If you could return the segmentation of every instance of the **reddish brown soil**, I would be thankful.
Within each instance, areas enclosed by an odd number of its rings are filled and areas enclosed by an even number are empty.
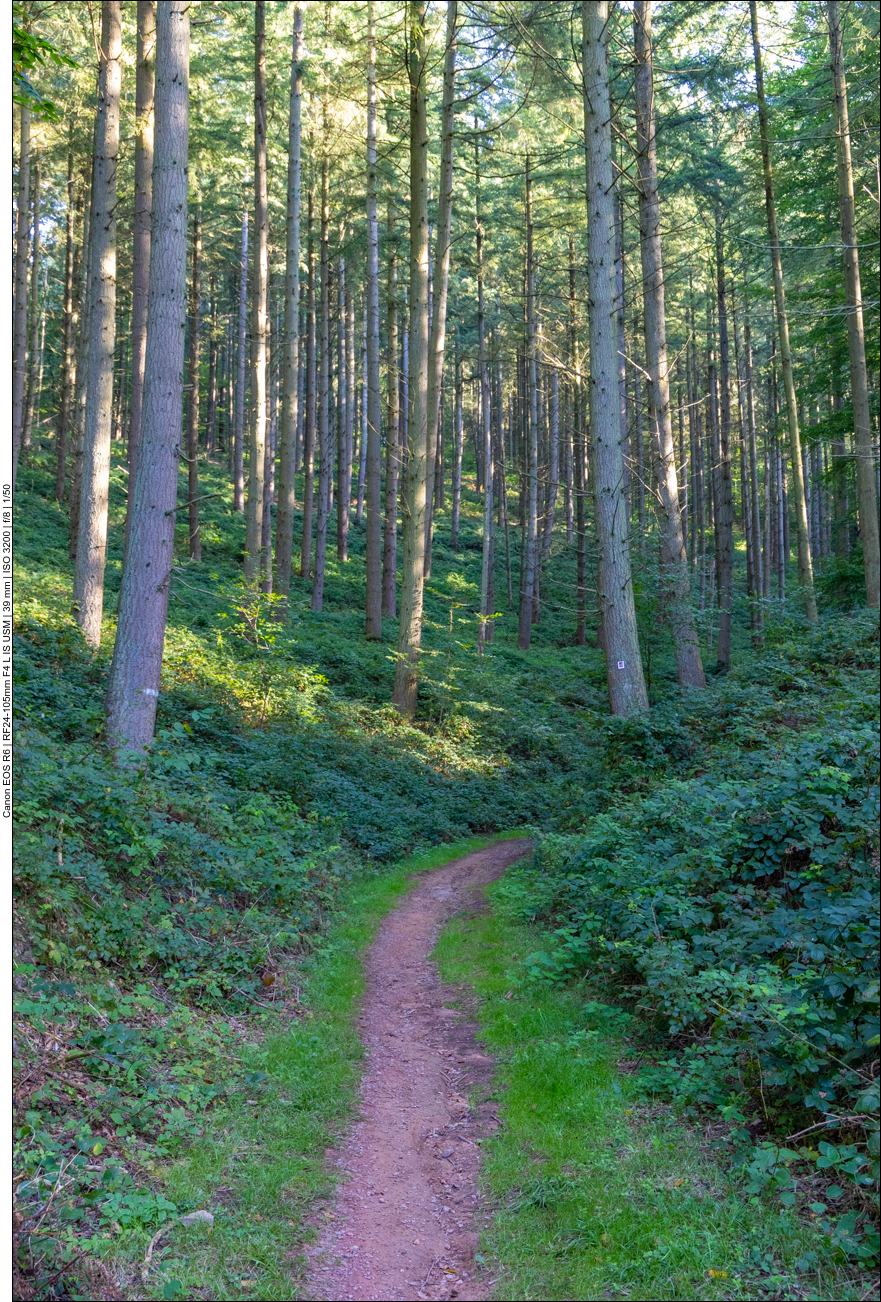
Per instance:
[[[362,1087],[360,1118],[344,1142],[337,1163],[347,1176],[318,1243],[310,1251],[312,1296],[332,1302],[352,1299],[378,1301],[420,1298],[476,1300],[484,1298],[490,1281],[482,1282],[474,1262],[479,1230],[487,1217],[477,1183],[480,1151],[475,1141],[498,1127],[489,1102],[469,1107],[469,1095],[491,1080],[493,1061],[477,1047],[475,1024],[461,1010],[461,992],[442,984],[429,957],[441,926],[456,912],[482,907],[482,889],[529,849],[527,841],[499,842],[418,880],[401,905],[385,919],[366,960],[367,986],[360,1021],[361,1037],[369,1056]],[[460,1009],[446,1007],[458,1001]]]

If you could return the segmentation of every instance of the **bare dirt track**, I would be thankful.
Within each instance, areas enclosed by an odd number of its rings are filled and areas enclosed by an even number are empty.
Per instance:
[[[385,919],[365,961],[367,984],[359,1026],[368,1055],[358,1119],[335,1160],[346,1176],[319,1240],[311,1249],[310,1293],[327,1302],[350,1299],[379,1301],[420,1298],[478,1300],[487,1296],[475,1268],[474,1255],[484,1215],[477,1184],[480,1150],[475,1141],[498,1127],[490,1102],[469,1108],[469,1093],[491,1080],[493,1061],[477,1047],[475,1025],[466,1014],[448,1007],[460,993],[442,984],[429,957],[442,924],[458,911],[482,907],[482,889],[530,849],[528,841],[496,842],[418,880],[401,905]]]

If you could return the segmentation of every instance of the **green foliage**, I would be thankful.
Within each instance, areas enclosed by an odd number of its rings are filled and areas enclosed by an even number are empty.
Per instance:
[[[504,881],[489,889],[491,909],[455,918],[440,938],[437,954],[444,978],[474,987],[482,1036],[498,1064],[489,1092],[501,1125],[481,1144],[484,1178],[498,1211],[481,1238],[479,1258],[498,1281],[495,1296],[519,1298],[748,1298],[861,1297],[872,1282],[863,1256],[854,1253],[848,1235],[855,1219],[800,1208],[819,1197],[816,1179],[799,1187],[799,1207],[775,1207],[777,1193],[769,1185],[752,1194],[715,1139],[719,1127],[689,1127],[657,1098],[645,1105],[639,1075],[622,1069],[636,1023],[620,1006],[585,997],[580,985],[525,979],[521,959],[541,938],[518,918],[520,903]],[[825,1190],[834,1209],[834,1189]]]
[[[641,1072],[642,1088],[675,1098],[690,1116],[710,1107],[742,1123],[750,1113],[760,1133],[835,1131],[853,1142],[800,1149],[785,1160],[776,1144],[745,1151],[753,1189],[779,1185],[784,1203],[795,1204],[799,1189],[786,1162],[797,1159],[809,1173],[833,1168],[853,1189],[855,1221],[829,1221],[829,1234],[863,1258],[877,1250],[877,1241],[856,1228],[862,1206],[859,1190],[878,1187],[878,1115],[878,739],[873,717],[878,648],[876,616],[866,613],[784,640],[756,664],[736,671],[703,700],[641,719],[607,723],[605,761],[631,786],[631,798],[588,818],[579,834],[543,836],[533,868],[514,871],[505,890],[525,916],[553,924],[547,944],[524,961],[529,976],[544,983],[584,979],[616,989],[623,1006],[637,1015],[653,1065]],[[750,1143],[757,1131],[743,1128],[733,1134],[735,1147]],[[705,773],[686,776],[698,747]],[[786,724],[771,746],[767,725]]]
[[[30,28],[29,19],[23,5],[15,3],[13,7],[13,103],[28,105],[36,116],[56,122],[61,118],[54,103],[46,98],[31,82],[30,77],[36,67],[45,67],[48,61],[58,67],[77,67],[77,62],[63,54],[54,44],[33,32]]]

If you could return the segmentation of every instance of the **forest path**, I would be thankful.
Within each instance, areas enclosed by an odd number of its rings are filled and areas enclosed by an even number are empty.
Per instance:
[[[494,1062],[477,1047],[476,1024],[459,1011],[446,1008],[461,992],[442,983],[429,957],[441,927],[454,913],[483,905],[481,890],[530,849],[523,839],[501,842],[457,860],[417,881],[402,903],[383,921],[365,962],[367,985],[358,1026],[370,1060],[362,1082],[359,1117],[336,1160],[346,1175],[319,1241],[311,1249],[311,1295],[319,1299],[382,1302],[415,1298],[479,1300],[486,1294],[474,1277],[479,1228],[489,1216],[482,1206],[477,1183],[480,1150],[474,1141],[498,1128],[492,1103],[469,1109],[468,1092],[490,1081]]]

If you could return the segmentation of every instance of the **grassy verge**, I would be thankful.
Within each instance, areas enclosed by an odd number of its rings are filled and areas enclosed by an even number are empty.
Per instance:
[[[165,1194],[182,1213],[207,1209],[214,1214],[214,1225],[175,1226],[158,1242],[145,1291],[149,1298],[290,1298],[302,1277],[302,1249],[334,1188],[325,1153],[352,1109],[359,1078],[362,1050],[354,1024],[363,987],[362,954],[381,919],[405,892],[411,875],[426,872],[500,838],[474,837],[402,860],[390,870],[352,885],[326,938],[300,971],[307,1014],[282,1026],[268,1013],[241,1052],[246,1075],[223,1104],[212,1111],[204,1135],[177,1159],[155,1172]],[[144,1258],[146,1239],[143,1232],[113,1244],[121,1274],[131,1275],[134,1261]]]
[[[617,1298],[698,1299],[730,1298],[858,1299],[867,1284],[836,1259],[819,1230],[789,1210],[744,1192],[743,1181],[725,1170],[713,1145],[716,1133],[683,1126],[667,1108],[644,1101],[637,1078],[617,1067],[625,1048],[616,1007],[585,998],[584,989],[551,987],[524,980],[521,959],[536,946],[536,934],[509,917],[497,887],[492,887],[493,912],[455,918],[441,936],[436,953],[444,979],[474,987],[479,999],[479,1019],[486,1045],[500,1062],[493,1091],[504,1123],[497,1135],[484,1143],[484,1180],[498,1212],[480,1250],[499,1297],[525,1299]]]

